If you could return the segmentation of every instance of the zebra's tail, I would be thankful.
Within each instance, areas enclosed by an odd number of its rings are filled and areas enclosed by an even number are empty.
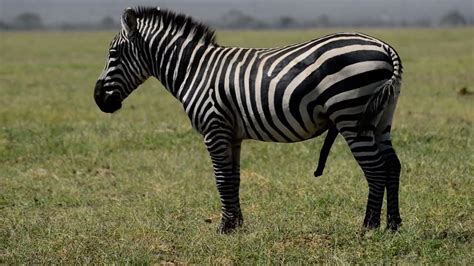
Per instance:
[[[358,124],[359,131],[358,134],[359,135],[363,132],[373,130],[376,125],[375,124],[380,113],[385,109],[389,102],[395,99],[399,96],[400,91],[402,76],[403,69],[401,61],[399,56],[395,50],[384,43],[383,47],[391,58],[392,59],[393,71],[392,77],[383,84],[377,89],[376,93],[371,96],[361,117]]]

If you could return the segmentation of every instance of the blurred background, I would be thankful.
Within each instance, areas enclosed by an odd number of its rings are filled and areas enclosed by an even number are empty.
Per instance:
[[[233,265],[382,264],[473,265],[474,215],[473,199],[474,147],[474,0],[158,0],[154,1],[98,0],[0,0],[0,265],[102,264],[175,265]],[[324,137],[289,145],[246,141],[242,148],[241,192],[245,226],[233,236],[221,237],[215,234],[220,217],[220,202],[215,186],[211,162],[201,136],[194,131],[181,105],[152,77],[126,99],[122,110],[113,115],[101,113],[93,98],[94,85],[104,66],[110,42],[119,30],[120,18],[125,7],[138,5],[158,6],[189,15],[217,29],[218,44],[225,46],[258,47],[278,47],[309,40],[338,31],[360,31],[385,41],[397,50],[404,64],[403,86],[395,117],[393,141],[402,162],[400,204],[404,224],[400,233],[394,234],[379,230],[362,239],[359,233],[367,197],[367,184],[346,143],[339,137],[332,148],[324,175],[315,180],[313,172]]]
[[[118,27],[121,12],[126,6],[149,5],[170,9],[190,15],[217,28],[235,28],[258,29],[287,28],[342,27],[348,26],[363,27],[428,27],[470,25],[474,24],[474,1],[470,0],[393,0],[389,1],[371,0],[359,0],[356,5],[352,0],[340,0],[336,1],[328,0],[222,0],[163,0],[159,1],[143,0],[27,0],[0,0],[0,30],[94,30],[113,29]]]

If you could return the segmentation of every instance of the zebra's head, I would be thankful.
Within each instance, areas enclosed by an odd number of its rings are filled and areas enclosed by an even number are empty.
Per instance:
[[[110,46],[105,68],[95,84],[94,96],[96,103],[103,112],[112,113],[120,109],[122,105],[122,101],[134,90],[150,76],[148,67],[144,58],[143,40],[139,33],[137,15],[135,10],[131,8],[127,8],[122,17],[122,29],[115,37]]]

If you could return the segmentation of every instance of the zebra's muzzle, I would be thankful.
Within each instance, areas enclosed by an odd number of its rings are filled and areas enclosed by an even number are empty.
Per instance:
[[[94,93],[94,98],[100,110],[106,113],[113,113],[118,110],[122,107],[122,100],[120,94],[120,92],[112,87],[105,88],[103,85],[104,82],[101,80],[97,81]]]

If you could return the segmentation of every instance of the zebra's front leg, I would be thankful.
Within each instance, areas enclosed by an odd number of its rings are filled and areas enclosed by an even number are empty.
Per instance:
[[[216,184],[220,197],[222,206],[221,221],[217,232],[227,234],[243,224],[243,218],[240,206],[239,196],[240,176],[240,149],[241,141],[231,141],[224,139],[206,139],[206,144],[212,160],[216,180]]]

